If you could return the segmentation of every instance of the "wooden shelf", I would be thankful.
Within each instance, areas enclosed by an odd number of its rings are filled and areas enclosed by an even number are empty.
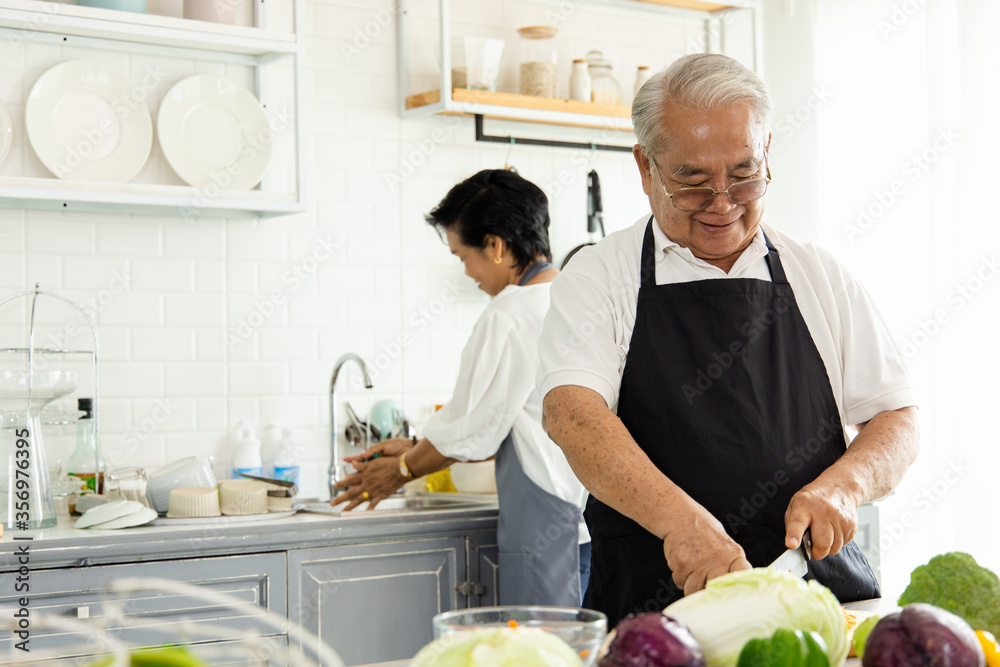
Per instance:
[[[741,6],[736,4],[728,3],[710,2],[701,0],[634,0],[641,3],[655,4],[670,7],[710,12],[715,12],[730,9],[737,8]]]
[[[450,99],[442,100],[440,89],[409,96],[404,103],[408,111],[426,110],[433,113],[468,116],[481,115],[496,119],[532,122],[624,131],[631,131],[631,107],[623,105],[613,105],[547,98],[503,92],[492,92],[455,88]]]

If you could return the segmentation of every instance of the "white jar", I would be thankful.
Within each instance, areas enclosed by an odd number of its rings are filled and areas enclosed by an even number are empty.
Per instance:
[[[591,102],[592,88],[591,79],[586,61],[582,59],[573,60],[570,82],[570,99],[578,101]]]
[[[637,96],[640,90],[647,80],[648,81],[652,76],[652,70],[647,66],[638,66],[634,89],[634,96]]]

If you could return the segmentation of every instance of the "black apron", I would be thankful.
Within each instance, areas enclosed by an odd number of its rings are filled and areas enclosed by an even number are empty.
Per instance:
[[[785,550],[784,515],[791,497],[836,461],[846,451],[846,440],[826,369],[799,310],[776,250],[768,240],[766,262],[773,281],[750,279],[714,279],[656,286],[652,216],[644,234],[636,319],[621,384],[617,415],[657,468],[717,518],[755,567],[767,566]],[[662,540],[591,496],[585,514],[593,542],[591,578],[585,606],[607,613],[610,628],[628,613],[659,610],[682,596],[665,561]],[[879,586],[862,552],[853,541],[834,556],[810,562],[807,578],[820,580],[843,602],[880,597]]]

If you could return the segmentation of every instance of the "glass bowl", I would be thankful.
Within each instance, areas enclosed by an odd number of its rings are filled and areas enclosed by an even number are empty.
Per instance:
[[[607,617],[601,612],[580,608],[541,606],[496,606],[451,611],[436,615],[433,619],[434,639],[467,630],[494,627],[509,627],[515,623],[520,627],[529,627],[541,629],[557,636],[567,642],[578,654],[586,667],[595,664],[598,652],[607,632]]]

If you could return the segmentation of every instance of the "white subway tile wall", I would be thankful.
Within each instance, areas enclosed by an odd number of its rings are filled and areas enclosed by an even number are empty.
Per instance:
[[[487,301],[423,217],[454,184],[481,169],[503,167],[508,146],[475,142],[471,118],[431,117],[402,121],[397,107],[396,4],[393,0],[307,0],[302,24],[306,42],[304,134],[308,212],[264,221],[0,210],[0,295],[27,289],[37,283],[87,305],[96,317],[101,345],[101,448],[113,465],[142,465],[151,470],[185,455],[213,455],[219,473],[227,476],[232,453],[229,438],[241,419],[259,430],[268,422],[292,429],[301,445],[303,493],[323,496],[329,457],[327,393],[333,364],[344,352],[359,352],[370,363],[375,389],[364,391],[356,367],[345,366],[339,392],[362,416],[378,398],[397,398],[418,428],[450,395],[465,338]],[[702,49],[701,25],[657,12],[578,2],[452,0],[453,34],[499,37],[507,41],[500,89],[517,91],[518,27],[554,23],[560,30],[559,95],[567,95],[571,60],[596,47],[613,60],[616,75],[629,98],[637,64],[662,68],[683,52]],[[586,171],[600,171],[608,232],[629,225],[648,208],[631,154],[521,146],[512,149],[510,160],[522,175],[538,184],[550,198],[552,244],[557,263],[586,236]],[[23,136],[24,100],[34,81],[50,66],[71,58],[98,59],[140,81],[148,67],[161,67],[170,83],[192,72],[216,71],[248,85],[252,73],[245,67],[29,43],[16,57],[0,57],[0,97],[16,117],[14,146],[0,174],[47,175]],[[436,1],[420,0],[412,5],[410,93],[435,88]],[[487,121],[487,132],[553,137],[579,141],[630,141],[630,136],[596,136],[594,132]],[[182,183],[156,148],[136,182]],[[9,306],[0,311],[0,343],[21,334],[24,309]],[[179,0],[150,0],[150,12],[179,15]],[[154,115],[166,87],[158,87],[147,98]],[[90,339],[82,323],[72,344],[86,348]],[[68,314],[60,312],[49,324],[64,327]],[[281,16],[279,4],[268,1],[269,15]]]

